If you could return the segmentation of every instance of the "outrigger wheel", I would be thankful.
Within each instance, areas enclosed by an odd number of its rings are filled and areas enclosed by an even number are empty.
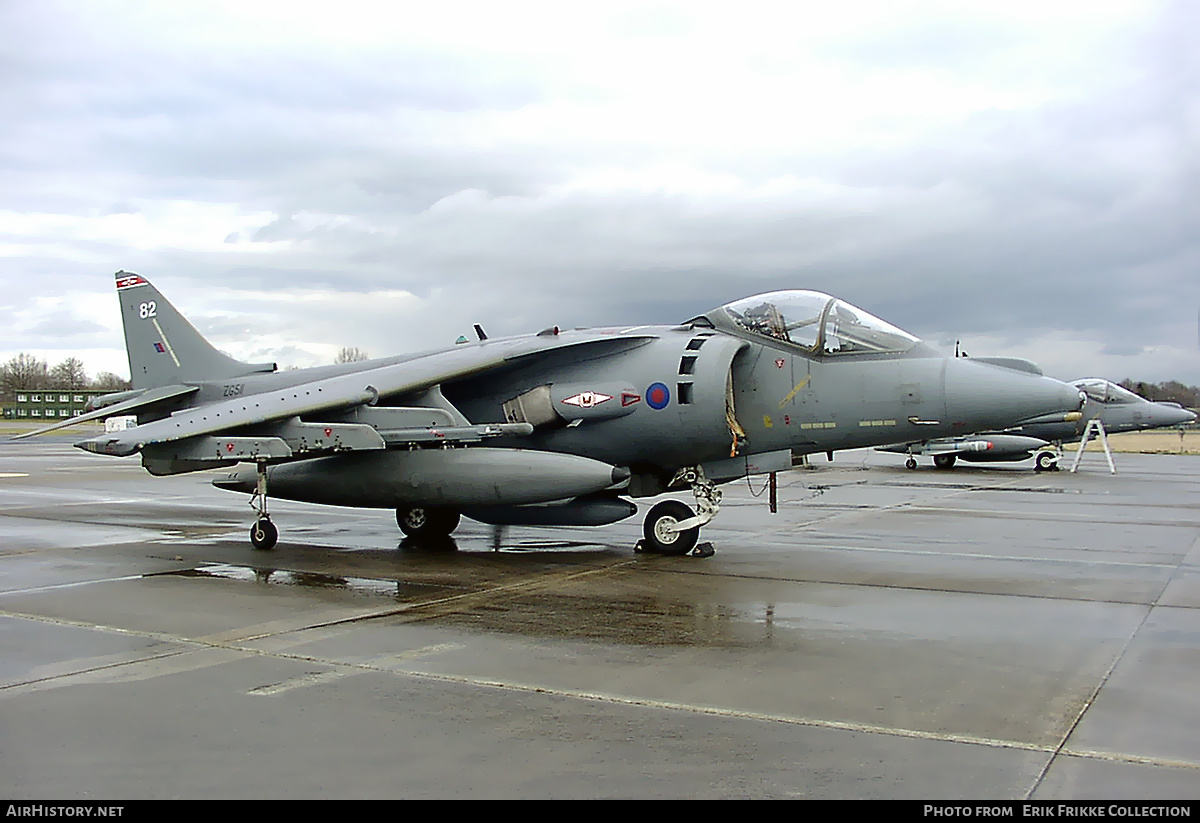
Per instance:
[[[250,531],[250,540],[255,549],[268,550],[276,545],[279,533],[277,527],[270,521],[267,509],[268,502],[267,485],[267,463],[260,461],[257,465],[257,481],[256,490],[250,501],[251,507],[257,509],[257,519]]]
[[[459,512],[453,509],[436,507],[399,507],[396,511],[397,523],[404,534],[413,537],[449,536],[458,526],[461,516]]]
[[[669,555],[684,555],[696,545],[700,530],[699,525],[679,531],[673,529],[680,522],[695,517],[695,513],[684,503],[668,499],[653,506],[644,521],[643,532],[645,541],[643,551]]]
[[[278,530],[270,520],[264,517],[256,521],[250,532],[250,539],[254,548],[262,550],[268,550],[272,548],[276,545],[278,538]]]

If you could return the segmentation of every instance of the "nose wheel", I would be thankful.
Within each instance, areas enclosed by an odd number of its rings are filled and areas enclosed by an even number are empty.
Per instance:
[[[650,510],[643,524],[644,542],[641,551],[667,555],[683,555],[690,551],[697,543],[700,527],[696,526],[679,530],[679,524],[685,521],[694,519],[695,515],[690,507],[679,501],[669,500],[658,503]]]

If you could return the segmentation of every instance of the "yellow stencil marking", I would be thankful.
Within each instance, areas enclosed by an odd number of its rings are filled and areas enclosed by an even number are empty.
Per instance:
[[[804,379],[794,386],[792,390],[780,401],[779,408],[782,409],[787,403],[791,402],[797,393],[808,384],[811,378],[811,375],[807,375]]]

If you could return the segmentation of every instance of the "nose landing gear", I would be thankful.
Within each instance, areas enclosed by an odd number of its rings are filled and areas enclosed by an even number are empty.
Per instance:
[[[700,529],[714,518],[720,508],[721,492],[712,481],[706,478],[701,468],[697,466],[683,469],[676,473],[668,488],[682,482],[688,483],[691,487],[699,514],[680,501],[670,500],[660,502],[651,508],[643,524],[643,540],[638,541],[634,551],[678,556],[687,554],[695,549],[702,556],[709,556],[713,553],[710,544],[701,544],[705,551],[699,552],[697,545]]]

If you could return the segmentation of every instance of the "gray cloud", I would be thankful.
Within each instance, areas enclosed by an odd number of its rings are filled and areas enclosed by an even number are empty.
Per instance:
[[[790,122],[771,119],[795,104],[781,97],[771,110],[737,114],[738,92],[687,86],[689,72],[707,78],[705,61],[679,49],[717,25],[684,7],[663,5],[645,19],[626,9],[596,25],[603,47],[580,43],[581,58],[548,41],[549,56],[461,45],[442,34],[389,47],[297,46],[267,38],[262,48],[193,41],[185,29],[156,30],[170,14],[81,7],[16,4],[0,7],[0,24],[14,36],[0,63],[0,102],[12,115],[0,143],[0,211],[23,216],[0,234],[8,250],[3,278],[65,292],[100,295],[118,267],[152,277],[220,346],[262,359],[318,358],[324,346],[358,345],[377,355],[444,342],[481,321],[493,335],[533,331],[544,326],[674,322],[757,291],[799,287],[829,291],[936,342],[973,338],[1073,368],[1136,367],[1142,379],[1200,381],[1194,341],[1200,282],[1198,123],[1200,64],[1188,36],[1200,21],[1195,5],[1181,2],[1104,31],[1090,51],[1035,20],[913,14],[907,22],[873,22],[779,55],[731,41],[722,53],[730,74],[778,59],[783,66],[752,75],[770,84],[794,68],[797,88],[816,70],[854,84],[912,79],[912,103],[893,114],[840,110],[836,98]],[[29,291],[6,299],[31,318],[4,341],[4,350],[51,348],[56,321]],[[716,110],[681,108],[698,126],[673,137],[650,108],[621,108],[662,83],[665,107],[693,95]],[[923,97],[949,88],[997,90],[997,105],[949,117]],[[93,308],[114,313],[109,326],[75,315],[84,338],[120,353],[114,301],[104,297]],[[674,63],[624,85],[614,76],[660,46]],[[845,139],[817,138],[831,121],[850,116]],[[1096,358],[1065,361],[1063,334]],[[609,59],[603,72],[585,64],[598,53]]]

